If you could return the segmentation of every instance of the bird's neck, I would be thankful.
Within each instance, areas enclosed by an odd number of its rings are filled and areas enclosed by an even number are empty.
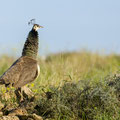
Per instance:
[[[22,52],[22,56],[28,56],[35,59],[37,58],[38,50],[38,43],[39,41],[38,32],[33,29],[29,32],[28,37],[24,45],[23,51]]]

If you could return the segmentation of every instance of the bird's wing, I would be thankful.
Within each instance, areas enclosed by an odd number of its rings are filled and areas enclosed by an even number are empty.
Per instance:
[[[19,58],[8,70],[4,73],[2,77],[5,82],[5,84],[9,84],[9,83],[13,85],[13,86],[17,88],[20,87],[24,86],[26,84],[33,81],[37,76],[38,71],[37,66],[38,65],[37,61],[29,57],[24,56],[24,57]]]
[[[0,78],[0,83],[7,84],[5,85],[9,84],[8,85],[16,82],[17,81],[18,81],[20,74],[20,72],[22,68],[20,67],[22,67],[21,64],[23,61],[20,57],[19,59],[14,62],[10,68],[7,68],[9,69],[5,72],[3,74]]]
[[[29,83],[35,80],[38,75],[38,66],[37,68],[38,64],[37,61],[28,57],[27,56],[25,60],[24,58],[24,65],[22,67],[21,73],[19,79],[14,85],[14,87],[19,88],[17,87],[21,87],[27,84],[28,83]]]

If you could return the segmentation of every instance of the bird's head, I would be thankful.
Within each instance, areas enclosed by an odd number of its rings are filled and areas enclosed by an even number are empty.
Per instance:
[[[37,24],[34,24],[32,29],[36,31],[40,28],[42,28],[44,27]]]

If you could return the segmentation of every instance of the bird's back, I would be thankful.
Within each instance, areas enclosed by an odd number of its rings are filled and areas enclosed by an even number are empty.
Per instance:
[[[19,88],[35,80],[38,75],[38,64],[37,60],[31,58],[26,56],[23,56],[21,57],[13,63],[13,64],[0,78],[0,83],[3,84],[7,85],[11,84],[13,87],[18,88]]]

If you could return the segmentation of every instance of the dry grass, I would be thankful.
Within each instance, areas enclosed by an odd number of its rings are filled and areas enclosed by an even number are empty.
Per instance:
[[[45,118],[62,120],[79,120],[77,119],[84,120],[91,120],[95,119],[100,120],[115,120],[120,119],[119,114],[120,110],[119,109],[119,80],[120,82],[119,77],[115,77],[114,74],[119,74],[120,57],[116,55],[112,54],[108,56],[101,55],[97,54],[93,54],[88,52],[84,52],[74,53],[62,53],[54,55],[51,55],[46,58],[46,60],[41,60],[39,57],[39,62],[41,70],[41,71],[40,75],[38,79],[32,83],[28,85],[35,93],[37,97],[36,98],[36,102],[38,105],[35,109],[37,110],[39,115],[43,116]],[[1,74],[13,63],[14,59],[14,58],[9,57],[5,56],[1,56],[0,59],[0,74]],[[113,81],[114,85],[113,86],[109,86],[109,82]]]

